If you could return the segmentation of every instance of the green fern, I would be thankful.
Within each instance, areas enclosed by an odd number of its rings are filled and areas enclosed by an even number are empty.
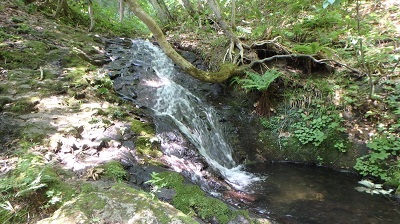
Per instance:
[[[319,43],[315,42],[311,43],[303,44],[299,45],[295,45],[293,48],[293,50],[299,53],[304,54],[311,55],[315,55],[319,53],[324,53],[326,56],[331,57],[333,54],[333,50],[328,47],[320,45]]]
[[[246,91],[256,90],[260,91],[264,91],[268,89],[269,85],[277,78],[281,76],[281,73],[276,70],[272,69],[267,71],[262,75],[248,71],[246,71],[246,78],[236,78],[231,82],[235,82],[242,86]]]

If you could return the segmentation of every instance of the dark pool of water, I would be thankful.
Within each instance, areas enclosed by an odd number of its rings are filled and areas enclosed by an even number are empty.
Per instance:
[[[257,183],[252,186],[254,194],[256,198],[253,209],[267,216],[275,219],[280,223],[322,223],[326,224],[337,223],[353,223],[400,224],[400,207],[387,197],[379,195],[371,195],[354,190],[358,185],[359,178],[354,175],[337,172],[332,170],[310,166],[291,164],[271,164],[269,165],[261,164],[249,167],[250,172],[262,175],[267,176],[265,181]]]

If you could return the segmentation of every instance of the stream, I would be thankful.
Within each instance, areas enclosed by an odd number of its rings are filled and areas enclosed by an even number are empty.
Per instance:
[[[358,179],[354,174],[339,172],[327,168],[286,163],[279,163],[275,164],[259,164],[248,167],[249,171],[269,176],[266,181],[255,183],[252,187],[254,192],[253,196],[257,198],[252,208],[258,212],[274,218],[283,223],[349,223],[392,224],[400,223],[400,211],[399,207],[393,204],[390,198],[380,195],[372,195],[356,191],[354,188],[359,186]]]
[[[154,44],[148,41],[142,40],[117,39],[108,41],[106,47],[108,52],[111,56],[112,62],[107,66],[110,71],[110,77],[114,83],[114,88],[121,97],[134,103],[153,114],[157,135],[164,153],[163,160],[174,170],[181,173],[213,195],[220,196],[221,184],[211,184],[212,176],[217,176],[233,188],[247,193],[255,199],[252,203],[247,205],[249,209],[261,215],[275,219],[280,223],[400,223],[400,213],[398,209],[389,199],[379,195],[373,196],[353,190],[359,180],[355,176],[315,167],[286,164],[258,164],[245,167],[239,164],[231,141],[238,136],[223,116],[223,110],[235,109],[224,105],[223,100],[218,106],[208,102],[208,98],[217,98],[221,90],[218,85],[205,84],[195,80],[182,73],[162,51]]]

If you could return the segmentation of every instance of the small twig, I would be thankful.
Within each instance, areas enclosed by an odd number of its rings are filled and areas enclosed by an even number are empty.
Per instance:
[[[43,80],[44,76],[43,66],[42,68],[41,65],[39,69],[40,71],[40,79],[38,80]]]

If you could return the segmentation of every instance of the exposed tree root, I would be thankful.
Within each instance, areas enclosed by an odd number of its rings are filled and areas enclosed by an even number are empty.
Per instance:
[[[343,63],[337,61],[333,59],[316,59],[313,55],[299,54],[295,54],[291,53],[291,51],[277,41],[282,37],[278,36],[271,40],[266,40],[259,42],[254,43],[248,48],[255,50],[261,50],[263,46],[272,45],[277,54],[270,57],[265,58],[256,60],[250,60],[250,63],[246,66],[250,68],[257,64],[263,64],[263,63],[277,59],[307,59],[317,64],[327,66],[330,70],[334,70],[336,65],[343,67],[354,73],[359,74],[357,75],[362,75],[362,72],[347,65]],[[255,57],[249,57],[253,59]]]
[[[332,62],[342,67],[344,67],[351,71],[352,72],[359,74],[361,74],[363,73],[359,71],[346,65],[346,64],[341,63],[333,59],[321,59],[319,60],[310,55],[300,54],[289,54],[287,55],[276,55],[266,58],[259,60],[252,61],[248,66],[248,67],[252,67],[256,64],[264,63],[268,61],[271,61],[275,59],[288,59],[303,58],[309,59],[314,62],[318,64],[324,65],[329,67],[329,68],[333,69],[336,68],[332,65],[327,63],[328,62]]]
[[[278,40],[282,38],[281,36],[278,36],[271,40],[266,40],[254,43],[249,47],[247,48],[254,49],[261,46],[268,45],[272,45],[276,47],[279,51],[284,52],[287,54],[290,54],[290,51],[285,47],[278,42]]]
[[[240,40],[236,37],[231,38],[231,39],[229,47],[226,52],[223,62],[227,61],[227,57],[229,58],[229,62],[230,62],[237,65],[240,63],[244,64],[243,63],[244,55],[244,50],[243,45]],[[239,49],[239,53],[233,59],[233,57],[235,46]]]

